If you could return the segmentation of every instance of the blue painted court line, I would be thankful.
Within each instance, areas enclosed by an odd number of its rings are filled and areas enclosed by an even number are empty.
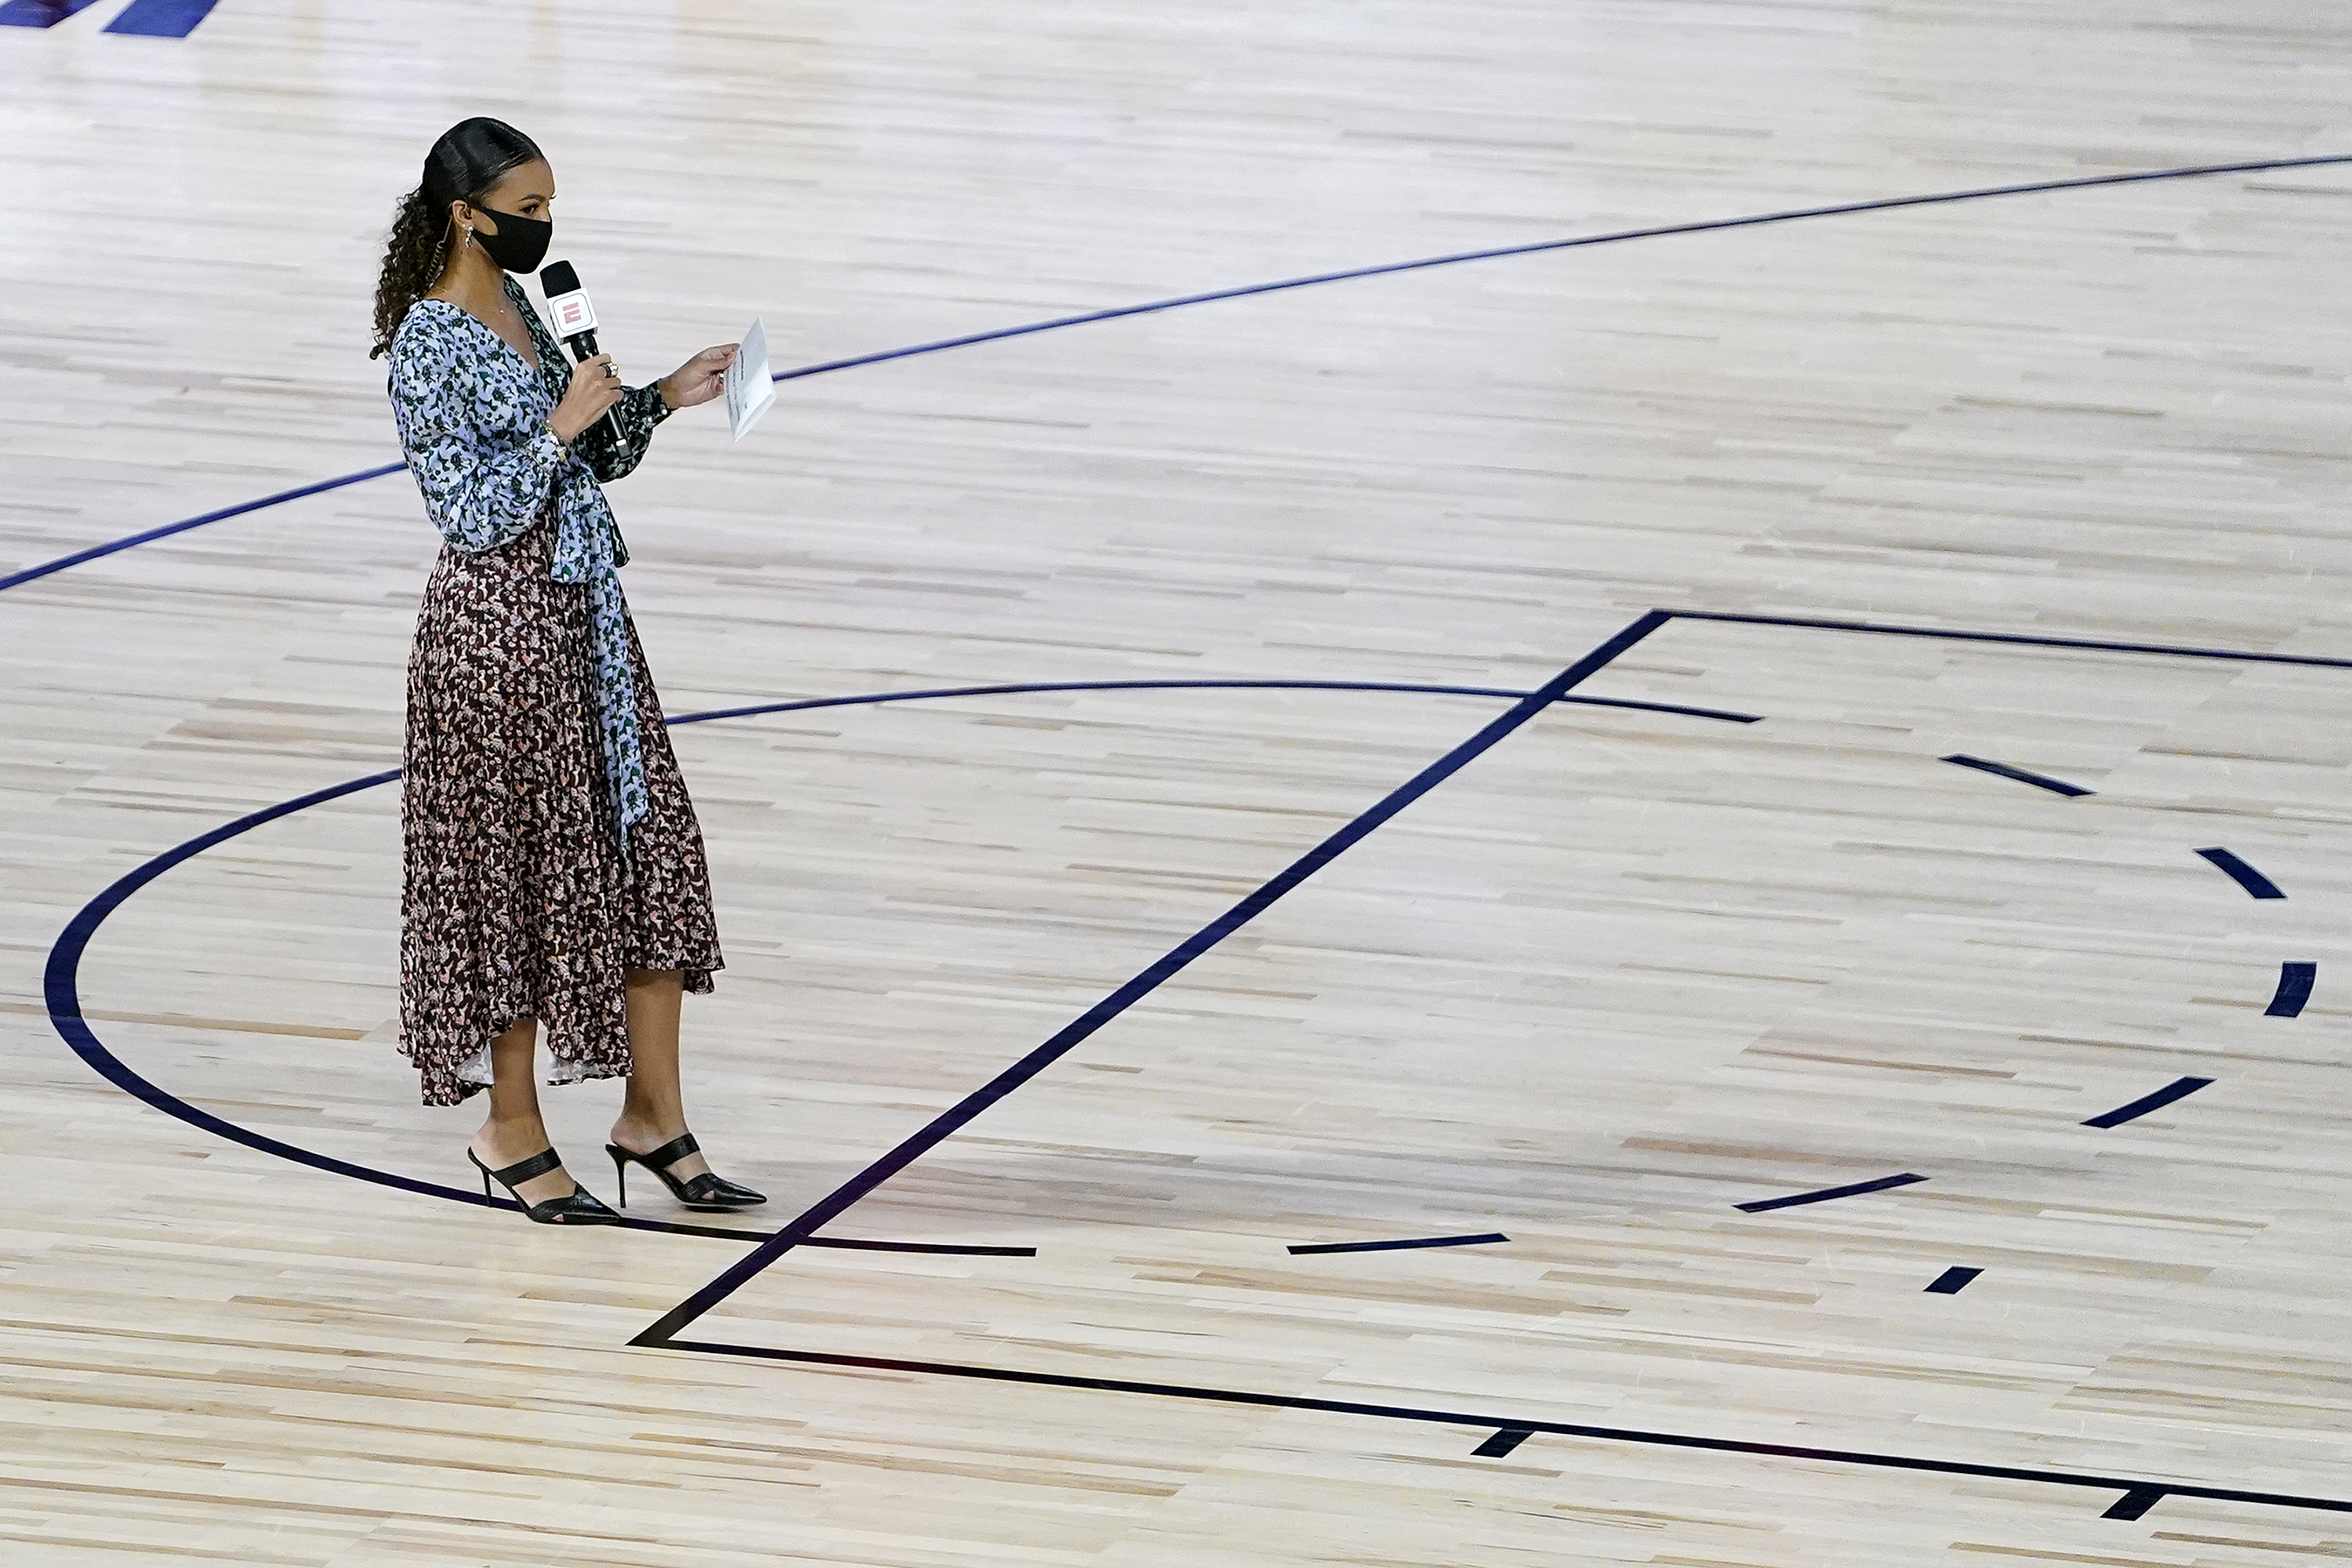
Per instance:
[[[1672,611],[1675,619],[1799,629],[1812,629],[2005,646],[2158,655],[2313,668],[2352,668],[2352,659],[2335,658],[2174,645],[2134,643],[2016,633],[1989,632],[1851,621],[1838,619],[1690,610]]]
[[[2264,875],[2231,851],[2222,847],[2216,847],[2198,849],[2197,854],[2232,878],[2253,898],[2259,900],[2281,900],[2287,896]]]
[[[1958,753],[1943,756],[1942,761],[2014,780],[2070,797],[2079,797],[2094,794],[2089,789],[2011,765]]]
[[[1757,1213],[1819,1203],[1853,1195],[1859,1195],[1924,1182],[1929,1179],[1924,1175],[1906,1173],[1861,1183],[1735,1205],[1741,1212]]]
[[[2180,1100],[2212,1083],[2213,1079],[2199,1077],[2182,1077],[2164,1088],[2140,1099],[2082,1122],[2084,1126],[2105,1129],[2112,1128],[2137,1119]]]
[[[1183,679],[994,684],[831,698],[786,700],[670,717],[669,726],[730,720],[841,706],[876,706],[948,698],[1107,690],[1193,689],[1291,689],[1401,692],[1490,697],[1517,701],[1531,694],[1523,689],[1393,682],[1257,679]],[[1744,720],[1743,716],[1700,709],[1676,709],[1656,704],[1608,703],[1687,713],[1700,717]]]
[[[6,0],[6,4],[0,4],[0,26],[30,28],[47,28],[95,4],[97,0]]]
[[[1429,1248],[1508,1242],[1508,1237],[1501,1233],[1482,1234],[1364,1242],[1293,1245],[1286,1247],[1289,1253],[1299,1256]]]
[[[2352,163],[2352,153],[2194,166],[1936,193],[1608,233],[1471,251],[1327,272],[1087,312],[814,363],[775,373],[771,380],[781,382],[1125,317],[1312,286],[1491,259],[1687,234],[1695,234],[2011,195]],[[186,528],[219,521],[295,497],[398,471],[406,466],[399,463],[346,476],[116,541],[0,577],[0,591]],[[1725,615],[1708,618],[1772,622],[1772,617]]]
[[[217,0],[133,0],[131,4],[102,30],[110,34],[184,38],[211,13]]]
[[[1517,700],[1531,694],[1522,689],[1395,682],[1255,679],[1171,679],[991,685],[917,690],[879,695],[786,700],[700,712],[671,719],[670,724],[709,721],[836,706],[867,706],[953,697],[1105,690],[1192,689],[1259,689],[1402,692],[1491,697]],[[1562,703],[1666,713],[1742,723],[1760,722],[1759,716],[1717,710],[1639,700],[1569,695],[1558,699]]]
[[[680,1340],[665,1342],[661,1349],[809,1366],[850,1368],[905,1374],[947,1376],[990,1383],[1196,1401],[1257,1408],[1355,1415],[1488,1430],[1490,1445],[1514,1433],[1555,1435],[1601,1442],[1650,1446],[1681,1450],[1765,1457],[1944,1476],[2013,1480],[2114,1492],[2120,1496],[2104,1518],[2137,1518],[2168,1496],[2352,1514],[2352,1500],[1948,1460],[1879,1452],[1815,1448],[1677,1432],[1609,1427],[1458,1411],[1212,1387],[1043,1373],[944,1363]]]
[[[0,590],[15,587],[73,566],[177,533],[292,500],[404,470],[405,462],[389,464],[286,490],[108,542],[0,577]]]
[[[1925,1288],[1924,1293],[1957,1294],[1981,1274],[1981,1268],[1955,1267],[1948,1268]]]
[[[1699,234],[2005,196],[2352,162],[2352,153],[2263,162],[2208,165],[2017,184],[1872,200],[1609,232],[1588,236],[1450,253],[1410,260],[1315,273],[1268,282],[1194,293],[1133,305],[1111,308],[827,362],[776,374],[772,379],[781,381],[1063,329],[1192,306],[1334,283],[1482,261],[1675,236]]]
[[[2315,982],[2316,963],[2289,961],[2282,963],[2280,978],[2273,999],[2265,1012],[2265,1016],[2296,1017],[2307,1004]]]

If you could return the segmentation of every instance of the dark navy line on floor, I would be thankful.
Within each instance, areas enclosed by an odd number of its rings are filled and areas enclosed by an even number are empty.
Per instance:
[[[1475,262],[1685,235],[1692,235],[2006,196],[2347,163],[2352,153],[2260,162],[2196,166],[2017,184],[1807,207],[1712,220],[1703,220],[1455,252],[1409,260],[1314,273],[1275,281],[1193,293],[1132,305],[1109,308],[825,362],[775,374],[778,382],[1078,326],[1213,302]]]
[[[51,947],[45,971],[45,995],[50,1022],[76,1054],[109,1082],[153,1108],[215,1136],[324,1172],[443,1199],[493,1208],[517,1208],[509,1198],[495,1197],[345,1162],[242,1128],[181,1100],[129,1068],[97,1037],[81,1011],[78,971],[89,942],[104,921],[131,897],[166,872],[214,847],[279,818],[398,779],[400,771],[392,769],[352,779],[247,814],[175,846],[144,862],[100,892],[73,916]],[[803,700],[677,715],[667,721],[672,726],[800,709],[975,694],[1069,689],[1073,683],[1039,683]],[[1511,697],[1524,708],[1537,694],[1402,684],[1204,680],[1138,683],[1152,687],[1296,686],[1315,689],[1338,686],[1371,690]],[[985,1256],[1034,1256],[1034,1248],[887,1242],[801,1237],[797,1244],[846,1248]],[[777,1233],[625,1218],[627,1228],[765,1242]]]
[[[1362,1242],[1293,1245],[1286,1247],[1289,1253],[1301,1256],[1309,1255],[1414,1249],[1507,1242],[1509,1238],[1501,1232],[1473,1235]]]
[[[1857,1184],[1734,1205],[1741,1212],[1759,1213],[1863,1194],[1925,1182],[1928,1177],[1916,1173],[1902,1173]]]
[[[2215,1080],[2207,1078],[2185,1076],[2154,1093],[2084,1121],[2081,1126],[2109,1129],[2137,1119],[2172,1103],[2210,1085]]]
[[[6,0],[6,4],[0,4],[0,26],[47,28],[96,4],[98,0]]]
[[[1171,679],[989,685],[926,689],[872,696],[793,700],[699,712],[669,720],[670,724],[709,721],[837,706],[872,705],[941,698],[1066,691],[1172,689],[1286,689],[1399,692],[1488,697],[1517,700],[1531,694],[1521,689],[1416,683],[1342,680],[1248,679]],[[1760,722],[1760,716],[1711,709],[1645,701],[1566,695],[1559,702],[1666,713],[1741,723]]]
[[[842,1237],[815,1237],[803,1244],[810,1247],[846,1250],[966,1256],[1033,1258],[1038,1255],[1036,1247],[891,1241]],[[772,1237],[773,1231],[639,1219],[625,1214],[620,1223],[625,1228],[760,1243]],[[519,1208],[511,1200],[492,1199],[488,1206]],[[474,1195],[449,1189],[451,1194],[478,1204],[485,1201]]]
[[[824,1248],[898,1253],[1019,1258],[1033,1258],[1038,1255],[1037,1247],[887,1241],[820,1237],[808,1238],[802,1245]]]
[[[2089,795],[2095,793],[2089,789],[2011,765],[1955,752],[1939,760],[2008,778],[2070,797]]]
[[[2228,849],[2215,847],[2198,849],[2197,854],[2232,878],[2253,898],[2260,900],[2283,900],[2286,895],[2265,876]]]
[[[184,531],[299,499],[406,469],[405,462],[390,464],[292,489],[97,545],[0,577],[0,590],[12,588],[71,567]]]
[[[1925,1288],[1924,1293],[1957,1294],[1982,1273],[1981,1268],[1968,1267],[1952,1267],[1944,1271],[1938,1278]]]
[[[2210,658],[2317,668],[2352,668],[2352,658],[2346,658],[2207,647],[1892,625],[1823,618],[1689,610],[1666,611],[1674,619],[1809,629],[2012,646]]]
[[[2265,1016],[2296,1017],[2307,1004],[2315,982],[2316,963],[2290,961],[2281,963],[2281,973],[2274,995],[2265,1011]]]
[[[875,705],[948,698],[1097,690],[1227,689],[1331,689],[1373,691],[1408,691],[1521,700],[1529,694],[1523,689],[1362,681],[1260,679],[1150,679],[995,684],[923,689],[861,696],[787,700],[698,712],[669,719],[669,724],[714,721],[834,707]],[[1692,710],[1700,717],[1730,717],[1704,710]]]
[[[102,30],[110,34],[180,38],[187,37],[212,11],[218,0],[134,0]]]
[[[1109,320],[1318,285],[1466,263],[1679,235],[1696,234],[1997,197],[2352,163],[2349,153],[2204,165],[2010,184],[1864,201],[1628,230],[1454,253],[1404,261],[1325,272],[1076,314],[811,364],[773,374],[777,383]],[[0,578],[0,591],[156,538],[310,493],[398,471],[407,465],[398,463],[335,479],[98,546]],[[1707,618],[1771,620],[1768,617],[1719,616]],[[9,0],[1,16],[27,0]]]
[[[1641,1429],[1617,1428],[1303,1396],[1010,1370],[951,1363],[784,1350],[709,1342],[671,1340],[657,1348],[691,1352],[901,1373],[928,1374],[1046,1387],[1214,1402],[1274,1409],[1368,1416],[1446,1425],[1500,1433],[1516,1432],[1927,1473],[2033,1482],[2116,1492],[2122,1501],[2140,1501],[2140,1513],[2166,1496],[2352,1513],[2352,1501],[2166,1481],[1933,1459],[1868,1451],[1815,1448]]]
[[[1487,1458],[1500,1458],[1508,1456],[1522,1443],[1533,1435],[1531,1430],[1525,1428],[1507,1428],[1495,1432],[1474,1450],[1474,1457]]]
[[[48,1020],[86,1064],[115,1086],[153,1108],[204,1131],[257,1151],[331,1173],[409,1192],[485,1207],[518,1209],[516,1203],[353,1163],[285,1142],[226,1121],[181,1100],[129,1068],[95,1035],[80,1009],[78,967],[89,942],[104,921],[132,895],[167,871],[211,847],[278,818],[396,780],[399,770],[390,770],[329,786],[250,814],[196,837],[143,863],[114,882],[76,913],[51,949],[44,977]],[[627,1228],[758,1241],[772,1234],[624,1217]],[[931,1244],[876,1244],[879,1249],[935,1250]],[[1034,1249],[1011,1249],[1032,1256]]]
[[[1647,612],[1379,801],[1051,1037],[920,1129],[796,1218],[780,1233],[647,1327],[631,1342],[644,1346],[664,1342],[731,1295],[792,1248],[1084,1041],[1413,802],[1431,791],[1668,621],[1664,612]]]

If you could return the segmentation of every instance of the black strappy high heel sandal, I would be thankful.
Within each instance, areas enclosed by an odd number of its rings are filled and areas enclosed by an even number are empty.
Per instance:
[[[621,1205],[625,1208],[625,1167],[633,1162],[656,1173],[677,1201],[691,1209],[709,1211],[736,1210],[766,1203],[766,1196],[708,1171],[682,1181],[670,1173],[669,1167],[688,1155],[700,1152],[697,1139],[689,1132],[649,1152],[641,1155],[612,1142],[604,1145],[615,1166]]]
[[[572,1194],[536,1204],[523,1200],[518,1189],[520,1184],[561,1168],[561,1158],[551,1147],[516,1163],[494,1171],[483,1163],[468,1147],[467,1157],[483,1173],[486,1198],[492,1195],[490,1184],[493,1178],[509,1189],[527,1217],[535,1223],[555,1225],[620,1225],[622,1217],[578,1184]]]

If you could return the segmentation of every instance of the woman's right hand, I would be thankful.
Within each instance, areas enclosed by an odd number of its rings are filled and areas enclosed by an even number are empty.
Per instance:
[[[620,402],[625,389],[608,355],[599,354],[575,366],[565,393],[546,423],[551,430],[567,447]]]

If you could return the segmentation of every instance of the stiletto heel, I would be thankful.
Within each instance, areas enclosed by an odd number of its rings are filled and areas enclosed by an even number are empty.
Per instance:
[[[625,1181],[625,1172],[627,1161],[627,1152],[620,1149],[616,1145],[607,1144],[606,1151],[613,1158],[615,1168],[619,1206],[625,1209],[626,1205]]]
[[[736,1210],[766,1203],[766,1196],[708,1171],[682,1181],[671,1173],[669,1167],[688,1155],[700,1152],[697,1139],[689,1132],[644,1155],[612,1143],[604,1145],[618,1172],[629,1163],[639,1163],[661,1180],[677,1200],[689,1208],[709,1211]],[[622,1200],[625,1207],[625,1184]]]
[[[518,1190],[520,1184],[561,1168],[562,1161],[551,1147],[515,1163],[493,1172],[468,1147],[467,1157],[484,1174],[486,1198],[490,1195],[489,1181],[494,1177],[509,1190],[527,1218],[536,1223],[556,1225],[618,1225],[622,1217],[578,1185],[572,1194],[533,1205],[523,1198]]]

